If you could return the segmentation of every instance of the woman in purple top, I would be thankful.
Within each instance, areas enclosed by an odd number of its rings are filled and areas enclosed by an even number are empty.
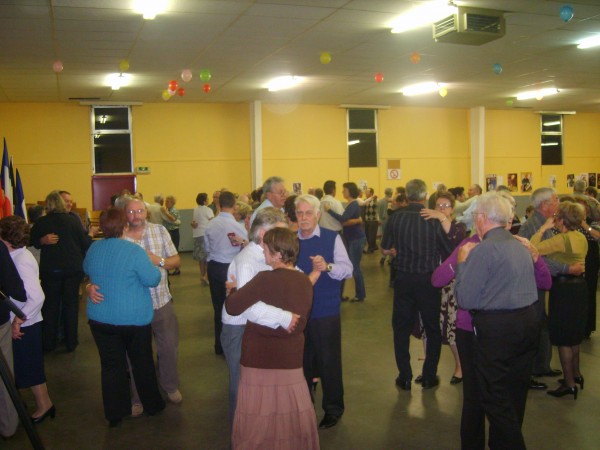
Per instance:
[[[462,369],[463,381],[463,404],[461,420],[461,441],[463,449],[485,449],[485,414],[478,397],[478,391],[473,360],[473,352],[472,348],[474,336],[471,313],[458,307],[456,318],[456,341]],[[480,242],[480,237],[476,234],[461,242],[453,252],[432,274],[432,284],[437,287],[442,287],[448,285],[454,280],[456,267],[458,263],[458,253],[461,247],[467,244],[476,245]],[[530,252],[534,263],[534,270],[537,287],[544,290],[550,289],[552,282],[551,275],[544,261],[527,239],[515,236]],[[494,433],[494,429],[490,427],[490,434]],[[511,227],[512,223],[508,222],[507,229]]]

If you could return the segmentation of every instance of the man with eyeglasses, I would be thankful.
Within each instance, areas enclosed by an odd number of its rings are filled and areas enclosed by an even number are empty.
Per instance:
[[[534,208],[534,212],[520,228],[518,235],[530,239],[545,222],[549,218],[554,216],[558,209],[559,199],[554,188],[544,187],[535,190],[531,197],[531,202]],[[533,375],[537,377],[558,377],[562,371],[550,367],[552,356],[552,348],[549,337],[547,325],[547,317],[545,307],[546,290],[538,289],[538,300],[536,307],[541,323],[541,329],[539,346],[533,364]],[[559,263],[547,257],[543,257],[552,275],[562,274],[579,275],[584,271],[582,263],[575,263],[570,265]],[[531,377],[529,389],[543,390],[547,388],[546,384]],[[544,234],[543,239],[547,239],[553,236],[552,230],[547,230]]]
[[[276,176],[272,176],[265,181],[262,188],[264,200],[253,213],[250,220],[250,227],[256,217],[256,213],[260,210],[267,207],[274,207],[283,211],[283,209],[287,196],[287,191],[285,187],[283,178]]]
[[[123,234],[123,238],[141,246],[147,253],[152,263],[161,269],[161,280],[158,286],[150,289],[154,311],[152,326],[158,361],[159,383],[171,402],[177,404],[182,401],[182,396],[179,390],[179,378],[177,368],[178,336],[178,321],[174,311],[172,298],[168,284],[168,271],[180,268],[180,258],[168,232],[164,226],[148,222],[145,203],[141,200],[130,197],[120,197],[115,204],[124,208],[128,221],[128,225]],[[103,301],[102,286],[95,285],[91,279],[86,291],[93,302]],[[143,409],[135,388],[134,381],[132,377],[132,415],[136,416],[141,415]]]

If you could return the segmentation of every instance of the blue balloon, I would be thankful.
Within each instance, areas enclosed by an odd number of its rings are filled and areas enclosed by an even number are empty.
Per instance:
[[[498,63],[497,63],[493,65],[493,70],[496,75],[500,75],[502,73],[503,69],[502,65]]]
[[[573,8],[569,5],[565,5],[561,7],[560,11],[560,15],[561,19],[565,22],[569,22],[572,19],[574,15]]]

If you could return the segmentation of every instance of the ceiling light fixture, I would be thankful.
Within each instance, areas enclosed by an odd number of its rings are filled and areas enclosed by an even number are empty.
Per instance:
[[[599,34],[581,40],[577,42],[577,48],[582,49],[592,48],[593,47],[600,46],[600,34]]]
[[[535,98],[541,100],[543,97],[559,93],[559,90],[555,88],[545,88],[539,90],[522,92],[516,96],[516,100],[526,100]]]
[[[274,92],[291,88],[296,86],[303,81],[302,77],[288,75],[288,76],[277,77],[269,81],[267,88],[270,92]]]
[[[457,12],[457,7],[447,0],[434,0],[423,4],[412,9],[395,19],[390,25],[392,33],[400,33],[433,23]]]
[[[127,74],[113,73],[106,76],[106,84],[112,88],[112,90],[119,90],[121,87],[129,85],[131,79],[131,75]]]
[[[417,84],[408,86],[400,90],[401,93],[406,96],[412,96],[424,94],[429,93],[436,92],[447,85],[445,83],[429,82],[425,82]]]
[[[134,4],[134,10],[139,13],[143,14],[143,18],[147,20],[153,20],[157,15],[166,11],[168,6],[169,0],[136,0]]]

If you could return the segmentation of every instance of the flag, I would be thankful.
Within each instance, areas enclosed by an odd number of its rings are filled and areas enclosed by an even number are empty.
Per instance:
[[[1,183],[2,189],[4,193],[4,199],[3,212],[5,217],[13,214],[13,192],[11,182],[10,170],[8,152],[6,143],[6,139],[4,139],[4,148],[2,164],[1,179]]]
[[[16,184],[14,193],[15,195],[14,202],[15,200],[14,210],[14,214],[23,217],[27,223],[26,207],[24,194],[20,176],[18,169],[16,171]]]

